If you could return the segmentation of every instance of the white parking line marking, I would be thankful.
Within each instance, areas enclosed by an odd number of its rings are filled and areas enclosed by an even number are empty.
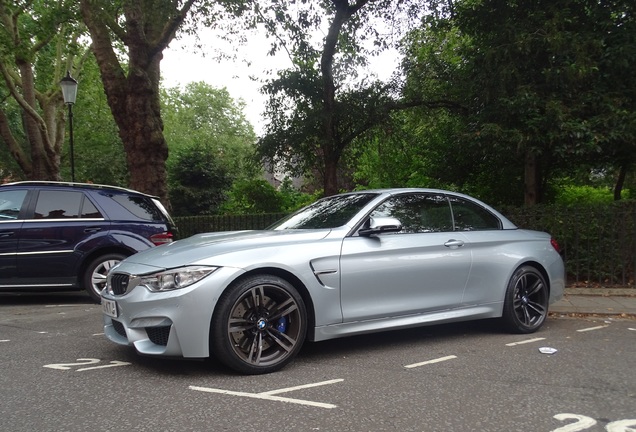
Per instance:
[[[315,383],[302,385],[286,388],[264,392],[258,394],[265,395],[271,395],[288,392],[297,390],[302,389],[315,387],[332,384],[344,381],[344,379],[336,379],[332,380]]]
[[[100,363],[102,361],[100,359],[90,358],[82,358],[77,360],[77,362],[71,363],[65,363],[51,364],[45,365],[42,367],[59,370],[70,370],[74,367],[91,365]],[[109,362],[109,364],[104,365],[87,367],[83,367],[75,369],[76,372],[92,370],[108,368],[131,365],[132,363],[114,360]]]
[[[636,328],[628,328],[628,330],[632,331],[636,331]]]
[[[92,367],[82,368],[76,370],[77,372],[81,371],[85,371],[92,370],[108,368],[120,366],[125,366],[130,365],[132,364],[128,362],[116,361],[110,361],[110,364]]]
[[[603,325],[605,326],[599,326],[582,329],[577,330],[577,332],[584,332],[596,330],[601,329],[608,327],[608,325]]]
[[[10,340],[6,339],[8,340],[0,340],[0,342],[10,342]]]
[[[92,364],[96,364],[100,362],[100,359],[90,358],[81,358],[77,359],[78,363],[66,363],[52,364],[44,365],[43,367],[60,370],[68,370],[75,366],[82,366]]]
[[[417,363],[412,364],[403,366],[406,368],[413,368],[425,365],[432,364],[449,360],[457,358],[458,357],[454,355],[450,355],[450,356],[443,357],[435,359]]]
[[[545,340],[545,338],[532,338],[534,339],[530,339],[522,341],[511,343],[506,344],[506,346],[514,346],[519,345],[536,342],[538,341]]]
[[[223,394],[257,399],[284,402],[329,409],[335,408],[338,406],[336,405],[292,398],[287,398],[278,396],[274,396],[274,394],[314,387],[331,384],[344,381],[343,379],[336,379],[332,380],[280,389],[258,393],[237,392],[228,390],[194,386],[188,386],[192,390],[211,393]]]
[[[190,386],[190,389],[198,391],[213,393],[217,393],[238,396],[266,400],[283,402],[317,407],[330,409],[338,407],[335,405],[316,402],[275,396],[231,391],[219,389],[208,388],[202,387]]]

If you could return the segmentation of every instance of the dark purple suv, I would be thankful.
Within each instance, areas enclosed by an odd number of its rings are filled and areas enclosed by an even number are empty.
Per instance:
[[[154,246],[172,242],[176,229],[172,220],[159,200],[155,197],[132,190],[110,186],[74,183],[42,182],[29,181],[0,185],[0,290],[9,291],[51,289],[85,289],[94,300],[99,301],[101,290],[105,287],[107,271],[126,257]]]

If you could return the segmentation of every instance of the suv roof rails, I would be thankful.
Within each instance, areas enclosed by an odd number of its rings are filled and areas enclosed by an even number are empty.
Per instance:
[[[80,187],[96,189],[109,189],[122,191],[124,192],[140,194],[155,198],[158,198],[153,195],[144,193],[136,190],[111,185],[95,184],[91,183],[71,182],[47,181],[38,181],[30,180],[28,181],[22,181],[7,183],[0,185],[0,186],[21,185],[46,185],[57,186]]]

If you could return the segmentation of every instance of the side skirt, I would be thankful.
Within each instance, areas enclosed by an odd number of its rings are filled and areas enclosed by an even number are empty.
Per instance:
[[[429,313],[395,317],[390,317],[374,320],[343,323],[316,327],[313,336],[310,340],[315,341],[320,341],[387,330],[393,330],[455,322],[481,319],[501,317],[502,315],[503,302],[457,309]]]

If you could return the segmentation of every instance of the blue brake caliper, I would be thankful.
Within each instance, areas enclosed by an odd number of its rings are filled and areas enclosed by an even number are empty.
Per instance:
[[[287,318],[284,316],[280,318],[279,319],[276,326],[277,331],[281,332],[279,333],[284,333],[286,330],[288,322]]]

